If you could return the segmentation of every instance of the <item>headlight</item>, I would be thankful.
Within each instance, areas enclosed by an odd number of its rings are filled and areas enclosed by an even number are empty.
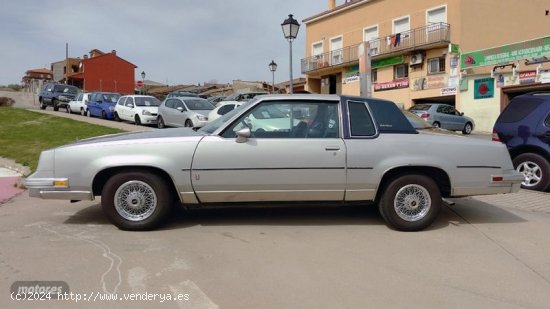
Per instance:
[[[152,115],[149,111],[145,110],[143,110],[142,113],[142,115]]]
[[[109,109],[112,113],[115,109],[115,107],[113,106],[109,106]]]
[[[199,114],[197,114],[197,118],[201,121],[206,121],[208,118],[206,116]]]
[[[71,100],[69,97],[63,95],[59,95],[61,96],[58,96],[58,98],[60,101],[64,101],[67,102]]]

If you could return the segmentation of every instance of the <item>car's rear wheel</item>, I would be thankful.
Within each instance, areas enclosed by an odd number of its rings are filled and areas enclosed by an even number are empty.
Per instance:
[[[403,175],[392,179],[386,187],[379,202],[379,210],[382,216],[389,226],[402,231],[418,231],[424,229],[434,222],[440,211],[442,202],[440,190],[434,180],[426,176],[417,174],[412,174],[408,175]]]
[[[105,111],[102,111],[101,118],[103,119],[107,119],[107,115]]]
[[[83,108],[80,109],[80,114],[83,116],[87,115],[86,114],[86,110]]]
[[[471,123],[469,122],[467,123],[466,123],[462,131],[463,134],[466,135],[471,134],[473,128]]]
[[[135,125],[141,125],[141,121],[139,116],[137,115],[135,115]]]
[[[439,128],[441,127],[440,123],[436,121],[436,123],[435,121],[432,125],[434,126],[432,127]]]
[[[155,174],[144,172],[124,172],[113,176],[106,182],[102,192],[102,208],[111,222],[120,229],[125,230],[149,230],[155,228],[164,220],[170,209],[174,201],[173,195],[169,188],[169,184],[161,177]]]
[[[54,111],[58,111],[59,110],[58,101],[55,99],[52,100],[53,109]]]
[[[91,112],[88,108],[86,111],[86,113],[87,117],[91,117]]]
[[[187,119],[185,122],[185,127],[193,127],[193,124],[191,120]]]
[[[114,120],[120,122],[121,120],[117,112],[116,111],[114,112],[113,113]]]
[[[45,110],[47,106],[45,106],[47,105],[41,102],[40,105],[40,109]]]
[[[68,114],[72,114],[72,112],[70,108],[71,107],[67,105],[66,107],[66,111]]]
[[[550,163],[543,157],[534,153],[525,153],[518,156],[513,159],[513,164],[516,170],[524,175],[525,179],[522,183],[521,187],[525,189],[544,191],[550,188]]]

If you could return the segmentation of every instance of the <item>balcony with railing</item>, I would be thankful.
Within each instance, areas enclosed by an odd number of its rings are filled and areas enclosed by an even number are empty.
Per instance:
[[[450,43],[450,25],[446,23],[435,23],[424,27],[418,28],[369,41],[370,45],[371,57],[374,59],[378,59],[404,53],[408,51],[420,50],[444,46]],[[358,48],[360,44],[357,44],[340,49],[308,57],[301,60],[301,70],[303,74],[328,68],[345,66],[358,62]]]

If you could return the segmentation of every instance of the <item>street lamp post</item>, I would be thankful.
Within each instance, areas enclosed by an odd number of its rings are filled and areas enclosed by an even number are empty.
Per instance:
[[[141,93],[142,95],[145,94],[144,88],[145,90],[145,84],[144,79],[145,81],[146,74],[143,70],[141,73],[142,81],[143,84],[142,85]]]
[[[274,74],[277,68],[277,64],[276,64],[273,59],[270,64],[269,62],[269,68],[272,73],[272,92],[273,94],[275,90],[274,85]]]
[[[286,20],[285,19],[281,25],[284,36],[289,42],[290,58],[290,92],[292,95],[293,91],[293,87],[292,66],[292,42],[297,36],[300,25],[295,19],[294,19],[292,14],[289,14],[288,18]]]

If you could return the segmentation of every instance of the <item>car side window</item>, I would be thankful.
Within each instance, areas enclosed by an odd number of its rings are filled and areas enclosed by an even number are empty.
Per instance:
[[[550,113],[549,113],[546,118],[545,121],[546,122],[544,122],[547,127],[550,127]]]
[[[172,99],[168,99],[165,104],[165,107],[170,108],[174,108],[174,101]]]
[[[182,102],[178,100],[176,100],[174,107],[176,109],[181,108],[179,107],[183,108],[184,112],[186,109],[184,105],[183,102]]]
[[[120,97],[117,104],[121,106],[124,106],[125,104],[125,102],[127,98],[126,96],[121,96],[123,97]]]
[[[348,104],[348,109],[350,121],[350,131],[352,137],[368,137],[376,135],[376,129],[369,111],[365,103],[361,102],[349,101]]]
[[[339,135],[338,107],[337,103],[312,101],[267,101],[259,104],[236,120],[230,127],[223,132],[222,136],[228,138],[234,138],[238,131],[247,127],[250,128],[252,138],[337,138]]]
[[[220,108],[216,114],[223,115],[227,113],[235,108],[235,105],[231,104],[230,104],[220,107]]]
[[[82,101],[83,97],[83,94],[80,94],[77,99],[77,101]]]
[[[130,107],[134,107],[134,99],[132,97],[128,97],[128,100],[127,98],[125,105],[126,103],[126,106]]]

